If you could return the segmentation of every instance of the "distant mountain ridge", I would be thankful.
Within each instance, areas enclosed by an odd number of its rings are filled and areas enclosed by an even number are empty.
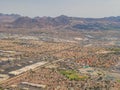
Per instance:
[[[0,23],[4,23],[5,21],[5,23],[12,22],[22,16],[18,15],[19,14],[4,14],[0,13]]]
[[[37,17],[33,18],[25,17],[21,17],[17,19],[12,23],[13,27],[21,28],[21,27],[25,28],[25,27],[29,28],[30,27],[31,28],[32,27],[45,28],[49,26],[54,27],[59,26],[63,26],[69,24],[70,23],[69,19],[70,21],[69,17],[65,16],[61,15],[63,16],[55,17],[56,18],[48,17]]]
[[[53,28],[51,27],[57,28],[55,27],[64,28],[62,27],[69,28],[75,30],[109,30],[120,29],[120,16],[114,17],[97,18],[84,18],[74,17],[70,17],[63,15],[56,17],[52,18],[54,17],[37,17],[33,18],[21,16],[22,15],[12,14],[1,14],[0,12],[0,27],[9,28],[35,28],[33,27],[42,28],[46,28],[50,27]]]

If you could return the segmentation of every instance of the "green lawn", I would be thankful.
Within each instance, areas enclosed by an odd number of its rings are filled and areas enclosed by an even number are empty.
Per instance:
[[[80,75],[76,72],[72,70],[60,70],[60,73],[67,77],[68,79],[73,80],[84,80],[88,77],[86,76],[82,76]]]

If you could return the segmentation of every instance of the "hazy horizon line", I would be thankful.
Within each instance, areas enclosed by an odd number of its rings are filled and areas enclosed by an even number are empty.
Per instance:
[[[53,16],[49,15],[41,15],[43,16],[35,15],[37,16],[24,15],[17,13],[1,13],[0,11],[0,14],[7,15],[19,15],[23,17],[35,18],[36,17],[52,17],[53,18],[61,16],[73,17],[80,18],[101,18],[114,17],[119,17],[119,15],[113,15],[107,16],[101,17],[103,16],[99,17],[93,17],[87,16],[89,17],[79,16],[75,16],[62,14],[57,15]]]

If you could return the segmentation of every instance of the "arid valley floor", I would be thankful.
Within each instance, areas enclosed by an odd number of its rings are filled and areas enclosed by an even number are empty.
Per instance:
[[[23,17],[19,15],[8,15],[0,14],[0,73],[0,90],[120,90],[120,24],[119,17],[112,17],[96,19],[90,18],[84,18],[68,17],[63,15],[54,18],[50,17],[37,17],[35,18]]]
[[[0,82],[1,90],[56,90],[119,90],[120,88],[120,54],[119,37],[115,36],[113,35],[117,35],[119,36],[120,32],[116,31],[110,35],[111,31],[99,32],[101,31],[96,31],[92,32],[92,31],[88,33],[84,32],[77,33],[76,37],[74,35],[70,36],[65,36],[57,35],[45,35],[44,33],[35,35],[33,34],[28,35],[24,34],[16,34],[4,33],[0,33]],[[100,34],[104,36],[102,37],[98,39],[98,38]]]

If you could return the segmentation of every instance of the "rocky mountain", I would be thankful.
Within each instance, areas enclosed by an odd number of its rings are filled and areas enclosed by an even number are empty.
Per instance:
[[[61,15],[61,16],[53,18],[51,17],[37,17],[33,18],[25,17],[21,17],[15,20],[15,21],[11,23],[13,26],[13,27],[22,28],[28,28],[35,27],[42,28],[51,27],[49,26],[53,27],[62,26],[66,25],[70,23],[69,21],[69,17]]]
[[[5,23],[12,22],[19,18],[20,17],[22,17],[20,15],[16,14],[4,14],[0,13],[0,23]]]
[[[15,14],[9,14],[11,15],[5,14],[0,14],[0,27],[9,28],[37,28],[35,27],[40,28],[47,28],[51,27],[56,28],[62,28],[64,27],[68,29],[68,28],[74,30],[112,30],[116,29],[119,30],[120,28],[120,16],[116,17],[112,17],[98,18],[84,18],[74,17],[70,17],[63,15],[56,17],[52,18],[54,17],[34,17],[36,18],[25,17]]]

